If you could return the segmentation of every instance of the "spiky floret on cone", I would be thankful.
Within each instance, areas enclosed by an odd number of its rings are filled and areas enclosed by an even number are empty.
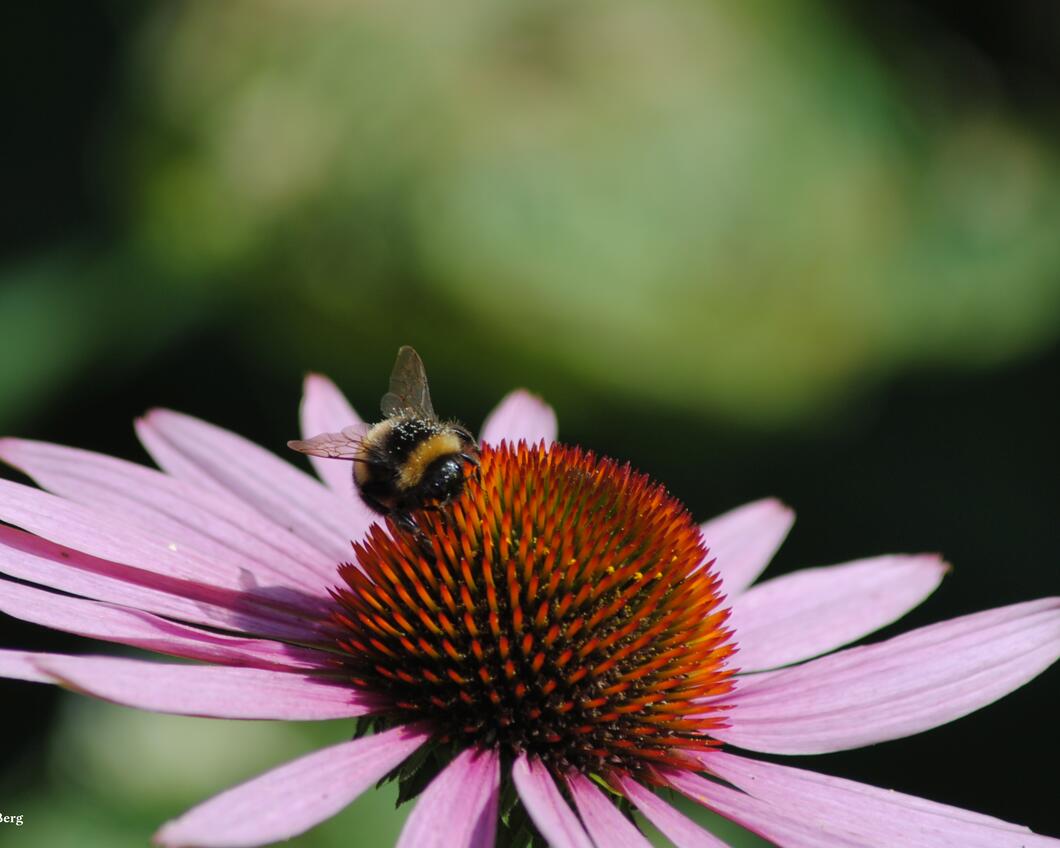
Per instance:
[[[386,530],[377,525],[355,549],[357,563],[340,567],[346,585],[334,591],[347,666],[355,685],[384,697],[394,720],[426,722],[441,740],[536,754],[557,773],[570,769],[601,774],[617,771],[650,776],[652,763],[702,768],[688,756],[713,745],[709,732],[723,724],[723,709],[702,703],[730,690],[732,670],[725,663],[733,651],[717,575],[708,567],[698,528],[682,505],[644,475],[574,447],[484,447],[479,474],[470,477],[463,493],[444,509],[415,513],[416,531],[391,522]]]

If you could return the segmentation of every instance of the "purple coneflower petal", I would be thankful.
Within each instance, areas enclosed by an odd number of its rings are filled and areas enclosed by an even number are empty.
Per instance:
[[[47,683],[54,682],[51,677],[39,669],[35,663],[42,657],[57,656],[30,652],[0,649],[0,677],[32,682]]]
[[[530,758],[523,752],[515,761],[512,768],[512,778],[520,797],[536,827],[552,848],[594,848],[593,842],[585,831],[576,815],[563,798],[547,769],[539,760]]]
[[[141,611],[58,594],[0,579],[0,610],[15,618],[91,638],[124,644],[179,657],[226,664],[280,670],[296,668],[320,669],[326,663],[326,656],[320,652],[267,640],[235,637],[199,630]]]
[[[403,828],[396,848],[493,848],[496,834],[500,783],[500,758],[495,750],[468,748],[457,756],[430,784],[420,797]]]
[[[727,844],[694,822],[651,791],[627,777],[620,780],[620,787],[624,793],[655,827],[674,843],[677,848],[728,848]]]
[[[790,816],[753,797],[706,779],[689,771],[668,769],[661,772],[673,787],[693,800],[784,848],[866,848],[854,835],[834,832],[823,829],[814,822],[808,822],[795,810]]]
[[[173,664],[97,656],[42,655],[31,657],[37,668],[53,682],[105,700],[140,709],[173,714],[236,719],[285,720],[320,720],[355,717],[366,714],[372,708],[367,700],[349,687],[300,674],[251,668]]]
[[[543,440],[547,446],[555,440],[557,433],[557,420],[553,409],[539,397],[525,390],[520,389],[509,393],[485,419],[480,434],[480,441],[493,445],[498,444],[502,439],[514,444],[524,439],[528,444],[535,444]]]
[[[159,574],[93,557],[12,528],[0,526],[0,573],[80,596],[109,602],[212,627],[300,641],[314,641],[322,638],[318,625],[297,611],[286,607],[283,595],[253,595]]]
[[[732,606],[732,613],[727,625],[737,634],[739,649],[736,663],[744,672],[773,668],[808,659],[854,641],[896,620],[918,605],[939,585],[949,567],[935,555],[910,556],[891,555],[832,566],[802,570],[755,585],[739,596]]]
[[[321,433],[338,432],[349,426],[361,424],[362,420],[353,409],[344,395],[331,380],[322,375],[310,373],[305,379],[300,410],[300,422],[302,438],[309,439]],[[350,464],[325,458],[310,456],[309,460],[317,475],[333,492],[341,497],[360,501],[360,497],[354,486]]]
[[[794,512],[778,500],[767,498],[738,507],[701,525],[702,540],[709,550],[708,560],[716,560],[716,568],[722,577],[722,588],[730,599],[734,598],[755,580],[767,566],[786,537],[794,521]]]
[[[329,747],[297,759],[219,794],[162,827],[154,837],[156,844],[175,848],[192,845],[213,848],[241,848],[275,842],[296,836],[337,813],[373,784],[391,771],[427,740],[428,734],[405,727],[398,727],[386,732]]]
[[[129,564],[158,574],[193,580],[226,588],[240,588],[240,570],[221,563],[214,563],[194,549],[173,544],[172,540],[130,523],[121,521],[96,510],[34,488],[0,479],[0,519],[64,546],[115,562]]]
[[[327,608],[324,598],[309,596],[295,585],[262,587],[249,571],[231,562],[217,561],[188,544],[176,543],[172,537],[34,488],[0,479],[0,519],[58,544],[100,559],[130,566],[167,578],[174,578],[237,593],[249,602],[255,595],[262,604],[271,605],[277,597],[282,597],[284,607],[303,616],[321,618]]]
[[[582,821],[590,836],[597,846],[608,846],[608,848],[650,848],[650,843],[604,794],[585,776],[576,771],[568,775],[567,781]]]
[[[908,848],[1019,848],[1037,846],[1060,846],[1060,840],[1034,835],[1026,828],[974,812],[932,802],[924,799],[791,767],[756,761],[723,752],[713,752],[702,758],[705,766],[716,775],[757,798],[771,803],[780,810],[821,827],[853,835],[867,848],[888,848],[898,845]]]
[[[42,488],[128,524],[133,524],[181,549],[192,548],[213,562],[222,563],[264,585],[289,585],[314,590],[325,596],[323,585],[334,576],[335,561],[245,505],[147,467],[92,452],[28,440],[0,439],[0,458],[32,477]]]
[[[235,434],[195,418],[168,410],[159,409],[151,412],[138,423],[138,432],[155,461],[171,475],[203,485],[203,478],[212,481],[213,486],[250,505],[275,522],[317,547],[338,562],[349,559],[349,541],[360,537],[375,518],[365,506],[355,501],[338,497],[316,480],[270,452]]]
[[[798,666],[743,678],[735,691],[725,696],[730,726],[713,734],[723,741],[749,750],[787,754],[813,754],[848,749],[911,735],[959,718],[994,701],[1028,682],[1060,657],[1060,598],[1048,598],[976,613],[915,630],[880,643],[845,650]]]

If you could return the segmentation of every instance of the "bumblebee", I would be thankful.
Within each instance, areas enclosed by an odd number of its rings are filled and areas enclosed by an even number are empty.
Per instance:
[[[337,433],[325,433],[306,440],[291,440],[287,445],[297,451],[314,456],[353,461],[353,481],[368,506],[382,515],[392,515],[411,524],[408,513],[417,509],[440,507],[461,493],[468,476],[478,470],[479,452],[474,436],[463,425],[450,421],[440,421],[433,410],[423,362],[412,346],[404,346],[399,349],[387,392],[380,401],[384,420],[371,426],[353,425]]]

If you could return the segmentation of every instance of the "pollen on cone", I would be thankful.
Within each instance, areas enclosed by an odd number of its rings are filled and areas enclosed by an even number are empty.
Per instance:
[[[415,530],[391,521],[386,528],[376,525],[355,549],[357,563],[339,568],[346,585],[334,590],[346,664],[354,683],[383,697],[397,720],[425,722],[441,738],[537,755],[557,773],[569,769],[606,774],[613,770],[650,776],[652,764],[688,765],[689,754],[714,745],[708,733],[723,724],[722,708],[702,703],[730,690],[732,670],[725,663],[733,651],[715,572],[701,566],[707,556],[697,527],[681,504],[641,473],[573,447],[508,446],[483,447],[479,472],[469,478],[462,494],[444,508],[414,513]]]

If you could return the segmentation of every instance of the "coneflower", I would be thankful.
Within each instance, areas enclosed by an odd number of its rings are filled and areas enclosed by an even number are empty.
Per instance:
[[[622,464],[555,443],[555,419],[547,405],[521,391],[507,398],[484,425],[481,467],[456,499],[409,522],[379,522],[357,497],[345,466],[315,462],[328,488],[239,437],[185,416],[160,410],[137,423],[141,438],[163,472],[64,447],[10,439],[0,442],[0,456],[33,477],[47,492],[0,480],[0,519],[16,527],[0,527],[0,571],[20,581],[0,580],[0,609],[27,621],[208,663],[168,664],[131,659],[0,652],[0,674],[69,688],[142,709],[222,718],[357,719],[351,740],[307,755],[218,795],[164,826],[155,837],[161,845],[251,846],[290,838],[333,814],[381,779],[396,779],[403,799],[418,798],[402,834],[401,846],[646,846],[631,811],[638,810],[679,847],[724,845],[668,804],[660,789],[675,790],[783,846],[1060,846],[1060,842],[997,819],[732,753],[733,748],[784,754],[824,753],[905,736],[956,719],[1022,685],[1060,657],[1060,599],[1044,599],[967,616],[871,645],[834,651],[903,615],[935,589],[947,567],[935,556],[888,556],[790,574],[748,589],[791,527],[791,512],[772,499],[751,504],[701,526],[660,486]],[[302,412],[306,436],[356,423],[355,413],[328,380],[310,377]]]

